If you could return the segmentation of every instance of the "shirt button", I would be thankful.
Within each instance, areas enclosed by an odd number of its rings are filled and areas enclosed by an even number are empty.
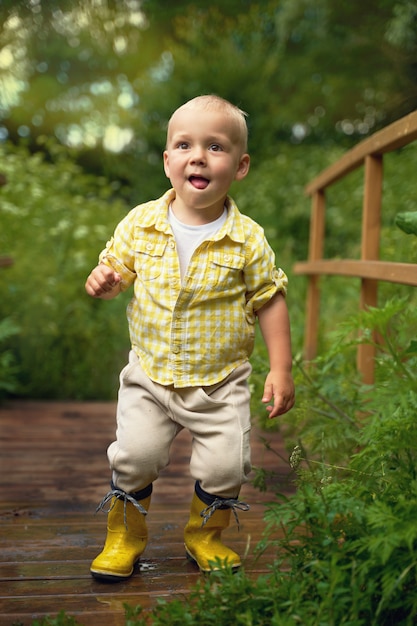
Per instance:
[[[148,250],[152,250],[153,248],[153,244],[151,243],[147,243],[146,245],[146,249]]]
[[[170,241],[169,243],[169,247],[173,249],[174,247],[175,249],[175,243],[174,241]]]
[[[180,351],[180,347],[176,345],[172,347],[172,351],[174,354],[178,354]]]
[[[229,262],[231,258],[230,255],[226,255],[225,254],[224,259],[225,262]]]

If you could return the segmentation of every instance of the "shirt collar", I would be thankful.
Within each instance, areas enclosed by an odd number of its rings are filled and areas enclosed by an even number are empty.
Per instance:
[[[226,204],[228,211],[227,219],[219,231],[212,236],[212,240],[217,241],[227,236],[233,241],[240,243],[244,243],[245,237],[242,215],[238,209],[236,204],[232,198],[229,195],[226,200]]]
[[[167,234],[171,234],[171,229],[168,220],[168,208],[170,204],[175,198],[175,189],[169,189],[165,194],[158,199],[146,204],[146,209],[139,214],[138,219],[138,223],[141,227],[148,228],[153,227],[158,230]],[[218,241],[227,236],[232,240],[242,244],[245,240],[243,222],[241,214],[232,198],[229,195],[226,200],[226,204],[228,211],[227,218],[225,222],[218,232],[209,238],[214,241]]]

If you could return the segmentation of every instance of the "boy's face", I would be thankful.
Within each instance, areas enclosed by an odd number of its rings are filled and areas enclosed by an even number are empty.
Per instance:
[[[249,169],[249,156],[243,151],[236,123],[220,111],[185,107],[176,111],[171,120],[168,131],[167,147],[164,153],[164,166],[165,172],[176,192],[176,198],[173,206],[176,216],[182,221],[195,224],[213,220],[220,216],[223,210],[224,202],[232,181],[244,179]]]

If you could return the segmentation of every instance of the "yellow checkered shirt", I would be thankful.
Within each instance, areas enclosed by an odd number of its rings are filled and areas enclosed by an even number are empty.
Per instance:
[[[134,293],[127,310],[131,344],[148,376],[157,383],[179,387],[206,386],[218,383],[239,365],[248,360],[254,345],[256,312],[278,292],[286,293],[287,277],[282,270],[276,268],[274,254],[265,237],[263,229],[248,216],[241,214],[231,197],[227,199],[228,214],[224,225],[213,235],[198,246],[191,259],[185,277],[181,280],[175,239],[167,218],[169,205],[176,196],[172,188],[160,198],[138,206],[130,211],[117,227],[113,236],[100,255],[100,261],[109,265],[122,276],[122,291],[134,284]]]

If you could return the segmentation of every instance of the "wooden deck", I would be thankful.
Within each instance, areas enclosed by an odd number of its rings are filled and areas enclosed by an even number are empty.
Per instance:
[[[101,549],[105,535],[106,515],[94,512],[96,506],[108,489],[109,473],[105,452],[107,446],[113,439],[115,406],[111,403],[49,403],[16,401],[0,408],[0,626],[26,626],[47,615],[56,615],[61,609],[75,617],[81,625],[120,626],[125,624],[123,603],[150,609],[159,597],[184,597],[200,577],[195,567],[185,559],[182,538],[183,528],[187,520],[193,486],[188,467],[190,441],[188,433],[183,431],[174,443],[171,464],[155,484],[151,508],[148,517],[149,543],[138,570],[129,581],[116,584],[104,584],[93,580],[89,573],[90,562]],[[230,546],[244,556],[244,569],[253,577],[267,570],[268,556],[255,561],[253,550],[262,533],[265,501],[273,499],[272,492],[263,494],[246,484],[240,497],[252,505],[249,512],[240,514],[241,530],[232,525],[225,535]],[[253,464],[281,472],[277,489],[288,493],[291,489],[286,465],[260,442],[260,436],[256,428],[253,433]],[[279,435],[262,433],[275,450],[285,455]]]

